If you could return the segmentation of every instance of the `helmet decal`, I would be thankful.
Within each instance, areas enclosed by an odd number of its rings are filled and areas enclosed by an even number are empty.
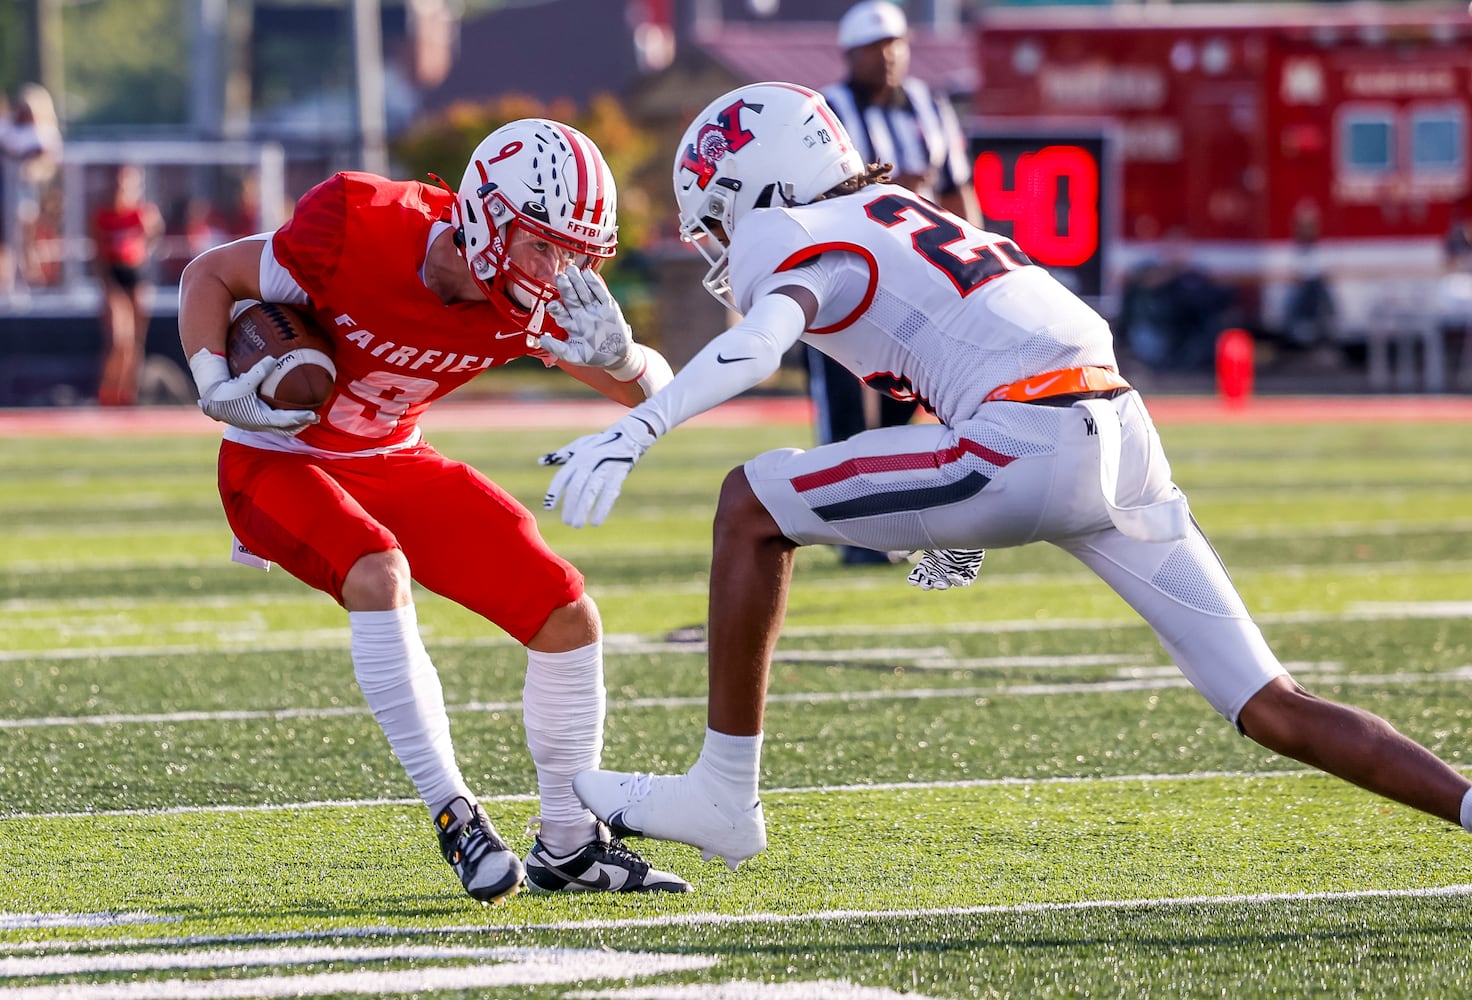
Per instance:
[[[703,284],[722,302],[734,308],[729,286],[727,253],[736,231],[751,211],[806,205],[865,169],[848,133],[819,92],[790,83],[771,82],[742,86],[714,100],[690,122],[675,151],[672,177],[682,239],[692,244],[711,266]]]
[[[483,179],[487,179],[486,170],[488,166],[519,153],[524,147],[522,142],[517,140],[508,143],[494,156],[482,161],[478,161],[477,165]]]
[[[512,258],[513,245],[522,246],[524,237],[556,248],[567,266],[594,267],[614,255],[617,243],[616,185],[608,165],[592,140],[575,128],[547,119],[523,119],[508,123],[484,138],[470,157],[458,189],[455,207],[462,248],[473,277],[488,296],[499,292],[523,309],[534,310],[557,296],[555,285],[541,266],[529,263],[533,258]]]
[[[735,153],[756,137],[749,129],[740,128],[740,111],[747,107],[759,115],[764,107],[760,104],[751,104],[739,99],[718,113],[715,123],[706,123],[694,140],[684,149],[680,166],[697,174],[696,185],[703,190],[708,186],[716,171],[718,162],[728,153]]]

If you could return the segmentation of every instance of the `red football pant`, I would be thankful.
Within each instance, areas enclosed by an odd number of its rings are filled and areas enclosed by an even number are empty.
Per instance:
[[[529,510],[473,467],[446,459],[427,443],[384,455],[332,460],[253,448],[226,441],[219,459],[219,488],[227,519],[239,540],[253,552],[341,602],[343,579],[355,563],[365,555],[400,548],[417,583],[487,618],[525,645],[540,629],[551,613],[583,595],[582,573],[547,547]]]

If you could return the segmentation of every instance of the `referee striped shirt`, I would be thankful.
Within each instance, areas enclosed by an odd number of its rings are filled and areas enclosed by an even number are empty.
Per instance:
[[[871,103],[867,95],[854,88],[851,81],[832,84],[821,91],[850,134],[866,163],[893,163],[896,173],[932,176],[937,180],[934,192],[919,192],[930,197],[954,192],[970,182],[971,172],[964,134],[950,101],[937,98],[923,81],[913,77],[905,79],[893,103],[887,106]]]

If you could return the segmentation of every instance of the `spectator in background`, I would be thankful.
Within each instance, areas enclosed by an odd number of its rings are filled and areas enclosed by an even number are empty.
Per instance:
[[[1472,390],[1472,192],[1452,206],[1451,219],[1445,239],[1445,270],[1438,282],[1436,307],[1438,320],[1444,340],[1447,370],[1454,374],[1456,388],[1465,391]]]
[[[43,263],[37,253],[36,230],[45,191],[56,173],[62,150],[62,140],[51,95],[39,84],[29,83],[19,89],[9,118],[0,129],[0,152],[3,156],[6,187],[14,186],[12,201],[16,215],[13,225],[15,240],[14,256],[3,254],[0,290],[9,289],[17,276],[24,285],[42,284]]]
[[[160,209],[144,198],[144,174],[138,166],[125,163],[114,168],[111,196],[92,214],[92,233],[95,249],[95,265],[102,291],[99,320],[103,343],[97,399],[101,406],[127,406],[136,404],[150,318],[152,288],[145,271],[152,251],[164,228]]]
[[[1126,281],[1119,327],[1133,357],[1152,370],[1163,372],[1209,372],[1213,363],[1216,337],[1229,326],[1237,300],[1235,289],[1216,280],[1193,259],[1188,235],[1175,229],[1164,240],[1162,259],[1145,261]]]
[[[228,241],[214,204],[210,198],[195,194],[178,199],[166,214],[166,229],[153,258],[153,274],[159,286],[176,286],[181,279],[183,270],[195,257],[212,248]]]
[[[1449,271],[1472,272],[1472,193],[1469,193],[1458,203],[1452,207],[1451,221],[1445,240],[1446,263]]]
[[[1336,328],[1336,304],[1319,248],[1320,224],[1317,209],[1306,203],[1296,210],[1293,222],[1295,278],[1286,303],[1285,316],[1286,333],[1291,343],[1312,353],[1317,361],[1325,367],[1337,367],[1343,359],[1335,342]]]
[[[202,196],[189,199],[185,207],[184,231],[187,255],[190,260],[204,252],[235,237],[224,228],[211,200]]]
[[[936,96],[924,82],[908,75],[910,58],[907,19],[899,6],[886,0],[864,0],[850,8],[838,23],[838,41],[848,67],[848,78],[823,89],[824,96],[851,135],[865,163],[893,163],[893,182],[905,186],[977,226],[981,221],[971,177],[965,137],[950,101]],[[844,440],[866,429],[903,425],[911,420],[919,404],[868,389],[843,367],[812,347],[805,347],[809,391],[816,409],[816,435],[819,445]],[[841,562],[848,565],[889,561],[887,553],[846,546],[839,548]]]
[[[241,176],[235,202],[220,216],[220,224],[224,230],[228,239],[235,239],[256,234],[262,231],[262,218],[258,178],[252,175]]]
[[[10,170],[5,155],[5,140],[11,128],[12,118],[8,97],[0,92],[0,295],[9,294],[13,288],[14,276],[14,267],[10,244],[11,238],[9,221],[11,212],[6,192],[8,186],[13,183],[9,178]]]

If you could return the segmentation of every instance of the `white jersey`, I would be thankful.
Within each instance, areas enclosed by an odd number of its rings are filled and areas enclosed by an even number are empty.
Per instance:
[[[820,305],[816,320],[800,338],[834,359],[875,388],[902,399],[916,398],[947,424],[968,418],[995,387],[1038,374],[1082,366],[1116,367],[1111,333],[1105,320],[1005,237],[973,227],[906,189],[892,185],[879,185],[802,207],[758,209],[743,219],[730,247],[732,291],[739,311],[746,312],[757,299],[787,284],[810,288]]]
[[[942,421],[874,429],[805,451],[784,447],[755,456],[743,466],[746,483],[782,534],[797,545],[851,545],[879,551],[1010,547],[1047,540],[1086,563],[1149,622],[1187,677],[1225,717],[1235,721],[1250,697],[1283,671],[1171,479],[1170,466],[1139,393],[1121,388],[1031,396],[1059,378],[1025,384],[1019,396],[986,401],[995,388],[1065,369],[1116,366],[1107,323],[1008,240],[970,226],[903,188],[882,184],[802,207],[755,209],[743,217],[728,249],[726,278],[743,320],[712,339],[666,386],[623,418],[660,434],[769,377],[798,340],[810,343],[877,388],[923,400]],[[801,286],[818,302],[812,319],[801,295],[779,294],[784,286]]]

